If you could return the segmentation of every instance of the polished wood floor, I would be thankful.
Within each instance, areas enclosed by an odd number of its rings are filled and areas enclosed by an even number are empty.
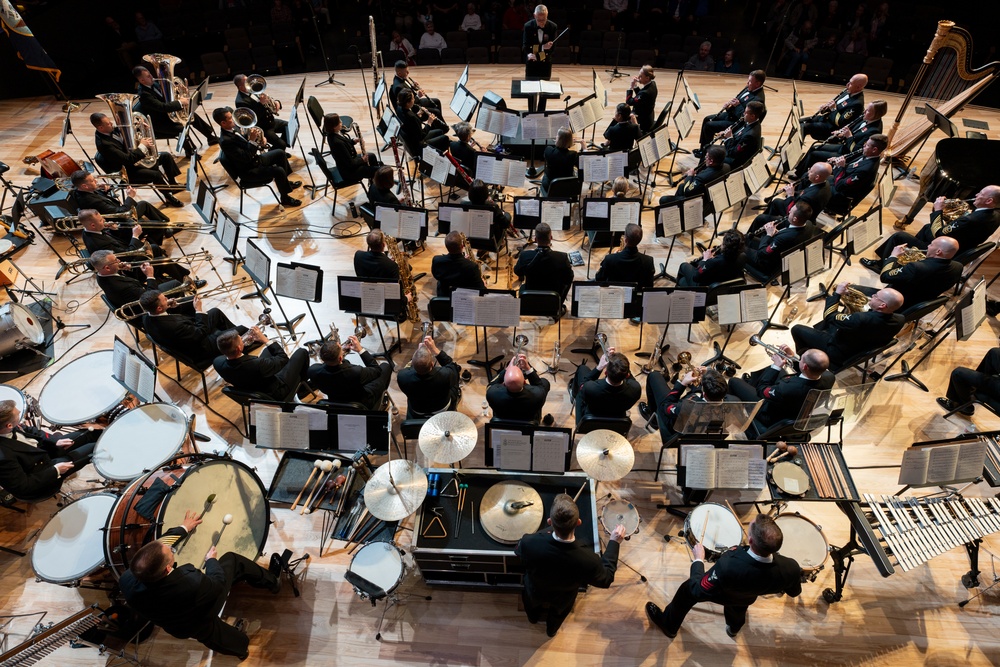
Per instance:
[[[637,427],[631,432],[636,454],[635,470],[620,482],[602,487],[638,505],[642,531],[622,546],[623,564],[612,589],[587,592],[555,639],[526,622],[516,595],[432,590],[433,602],[414,597],[388,612],[381,643],[374,638],[379,609],[358,598],[343,578],[350,559],[339,542],[320,555],[320,519],[275,507],[267,553],[289,548],[311,557],[301,579],[302,597],[294,598],[287,588],[278,598],[237,587],[229,600],[227,614],[261,619],[263,629],[252,638],[250,665],[587,665],[742,664],[777,665],[988,665],[1000,662],[997,588],[962,608],[957,605],[971,594],[959,581],[969,566],[964,552],[958,548],[910,572],[882,579],[867,556],[857,557],[843,602],[828,605],[820,593],[834,582],[830,563],[798,599],[764,599],[751,609],[749,624],[735,642],[725,635],[721,608],[708,604],[697,607],[672,643],[648,625],[641,608],[648,599],[664,606],[689,570],[688,550],[661,537],[681,530],[682,522],[655,505],[680,499],[673,475],[652,481],[660,438]],[[991,317],[967,343],[949,337],[917,371],[930,393],[906,383],[879,383],[865,411],[846,424],[845,454],[861,492],[894,493],[901,452],[913,441],[951,437],[971,428],[1000,429],[991,414],[945,420],[933,397],[943,394],[952,367],[974,366],[995,343],[1000,325]],[[322,265],[327,277],[324,302],[314,308],[323,329],[332,320],[344,332],[352,328],[349,317],[336,309],[335,275],[352,273],[351,257],[363,244],[363,237],[333,238],[330,225],[350,221],[347,204],[365,197],[356,189],[343,191],[334,210],[332,196],[307,199],[303,207],[279,213],[269,195],[247,197],[242,220],[276,261],[301,261]],[[40,239],[15,261],[53,296],[58,314],[69,324],[90,324],[90,329],[67,329],[57,337],[53,365],[10,383],[36,397],[50,377],[82,354],[111,347],[115,334],[127,339],[126,325],[108,317],[93,279],[55,281],[56,261]],[[56,148],[63,117],[59,104],[45,98],[0,102],[0,160],[12,166],[5,178],[27,186],[38,171],[21,163],[21,157]],[[46,621],[58,620],[94,602],[106,603],[104,593],[35,581],[30,560],[0,553],[0,605],[5,615],[47,611]],[[211,411],[161,375],[159,395],[198,415],[198,430],[212,435],[211,450],[235,443],[234,457],[255,466],[266,485],[271,479],[279,456],[245,442],[234,427],[240,410],[220,393],[221,381],[210,372]],[[307,76],[306,95],[315,94],[326,111],[351,115],[360,122],[369,146],[375,146],[360,73],[337,73],[346,86],[314,87],[323,77]],[[194,641],[179,641],[159,631],[140,648],[148,665],[235,665],[233,658],[215,657]],[[52,500],[29,508],[26,515],[3,511],[0,544],[23,549],[58,507]],[[691,74],[688,79],[710,114],[744,85],[744,77]],[[832,503],[799,503],[788,507],[819,523],[830,544],[843,545],[850,525]],[[682,326],[669,330],[670,354],[689,349],[696,360],[708,357],[712,340],[722,341],[718,326],[708,322],[695,327],[689,344]],[[186,230],[179,239],[188,252],[205,247],[217,258],[195,271],[214,285],[230,275],[217,242],[209,235]],[[626,321],[601,323],[613,344],[628,354],[651,349],[660,331],[646,326],[643,339]],[[771,80],[764,134],[769,146],[775,142],[791,100],[791,83]],[[479,96],[491,89],[506,97],[518,67],[474,66],[468,87]],[[539,321],[525,324],[529,355],[537,367],[551,358],[557,328]],[[411,72],[424,88],[447,103],[461,67],[436,67]],[[805,299],[817,290],[816,280],[808,289],[799,285],[777,315],[782,322],[797,307],[793,322],[817,321],[822,305]],[[467,328],[439,325],[438,343],[463,364],[476,352]],[[746,344],[755,328],[743,327],[734,336],[727,353],[749,370],[768,364],[764,351]],[[566,373],[556,375],[546,408],[560,424],[570,424]],[[94,153],[88,114],[107,110],[101,101],[86,99],[71,119],[86,152]],[[591,68],[560,67],[556,71],[567,92],[576,99],[590,91]],[[256,321],[261,304],[232,297],[209,300],[242,324]],[[483,372],[475,368],[460,409],[482,425]],[[562,325],[562,350],[588,345],[594,323],[567,318]],[[43,664],[98,665],[104,660],[91,648],[61,649]],[[807,112],[839,92],[829,85],[800,84]],[[269,93],[289,104],[301,77],[269,77]],[[999,538],[986,539],[981,561],[983,587],[992,583]],[[917,192],[916,181],[902,181],[889,220],[904,213]],[[667,247],[654,243],[652,214],[642,215],[647,238],[641,249],[664,262]],[[429,271],[431,257],[443,251],[443,239],[430,237],[427,251],[412,258],[415,271]],[[841,276],[858,284],[875,284],[875,276],[855,262]],[[577,229],[557,235],[557,248],[579,250],[584,235]],[[23,640],[34,620],[20,618],[8,627],[10,646]],[[203,162],[213,183],[227,182],[212,148]],[[511,331],[490,330],[490,350],[509,350]],[[211,106],[231,102],[233,88],[224,83],[213,85]],[[411,568],[399,590],[427,594],[418,574]],[[232,185],[219,195],[221,205],[236,215],[239,195]],[[419,333],[404,324],[402,362],[410,356]],[[1000,125],[1000,113],[971,108],[962,115]],[[166,211],[174,221],[197,221],[196,211],[189,206]],[[623,100],[628,78],[610,83],[610,100]],[[83,490],[96,475],[88,468],[67,486]],[[764,495],[723,493],[716,497],[733,501],[768,500]],[[867,99],[886,97],[893,117],[902,97],[872,91]],[[669,260],[671,274],[691,252],[678,247]],[[422,305],[435,290],[432,277],[419,282]],[[673,72],[660,72],[661,97],[672,89]],[[309,317],[299,327],[305,341],[317,335]],[[309,182],[301,155],[292,161],[299,179]],[[198,377],[189,372],[183,378],[186,389],[200,391]],[[468,467],[483,465],[481,445],[464,464]],[[774,343],[791,341],[787,332],[773,331],[766,337]],[[982,483],[966,492],[987,497],[995,491]],[[51,240],[64,256],[71,251],[65,238]],[[82,153],[71,137],[65,150],[80,160]],[[287,314],[303,312],[299,304],[283,299]],[[565,354],[561,367],[569,371],[579,355]],[[402,529],[397,542],[406,549],[412,533]],[[858,376],[844,373],[842,387],[858,383]],[[749,522],[756,510],[742,504],[743,520]],[[401,407],[405,399],[392,383],[392,394]],[[678,160],[685,169],[695,161],[687,154]],[[995,262],[984,266],[987,279],[996,272]],[[649,578],[645,584],[624,562]],[[299,138],[312,145],[305,125]],[[661,180],[656,196],[669,191]]]

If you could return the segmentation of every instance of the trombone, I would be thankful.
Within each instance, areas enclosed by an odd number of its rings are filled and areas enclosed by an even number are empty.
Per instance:
[[[63,233],[77,231],[82,229],[79,215],[72,215],[54,219],[52,225],[55,231]],[[137,213],[134,206],[130,211],[121,213],[102,215],[104,220],[112,220],[124,222],[133,221],[137,218]]]
[[[127,189],[130,187],[134,189],[153,189],[165,192],[177,192],[186,190],[186,186],[181,184],[173,185],[139,184],[134,184],[127,182],[121,182],[121,176],[117,173],[112,174],[92,174],[99,183],[102,182],[110,189]],[[59,177],[54,180],[56,187],[62,191],[71,192],[76,190],[72,183],[72,177]]]
[[[221,295],[242,289],[248,280],[244,277],[239,280],[225,283],[200,293],[196,289],[193,282],[183,284],[179,286],[162,292],[168,299],[170,308],[192,302],[196,298],[201,298]],[[118,319],[126,322],[142,316],[145,312],[138,301],[132,301],[114,310],[114,315]]]
[[[763,342],[757,334],[750,336],[749,343],[752,346],[760,345],[761,346],[772,355],[780,355],[785,361],[785,365],[789,365],[798,364],[800,360],[799,356],[792,354],[790,355],[783,351],[780,347]]]
[[[179,261],[191,264],[196,261],[206,261],[212,259],[212,255],[207,251],[203,249],[177,258],[165,257],[128,262],[121,262],[119,266],[125,268],[139,268],[144,264],[148,264],[152,266],[162,266]]]
[[[142,258],[144,262],[153,259],[153,252],[149,242],[145,241],[142,248],[115,254],[118,259],[125,258]],[[89,257],[87,258],[80,258],[66,265],[66,270],[75,275],[80,275],[86,272],[92,268]]]

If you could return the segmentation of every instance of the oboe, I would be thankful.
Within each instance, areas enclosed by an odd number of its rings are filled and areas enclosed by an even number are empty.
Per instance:
[[[393,155],[395,163],[395,167],[400,186],[401,203],[409,207],[412,202],[405,171],[400,159],[397,143],[397,139],[394,135],[390,141]]]

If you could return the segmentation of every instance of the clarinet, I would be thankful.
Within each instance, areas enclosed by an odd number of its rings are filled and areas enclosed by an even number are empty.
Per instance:
[[[405,171],[400,159],[397,143],[397,139],[394,135],[390,141],[391,146],[395,163],[395,167],[400,185],[401,203],[406,206],[411,206],[412,202],[408,184],[406,181],[406,176]]]

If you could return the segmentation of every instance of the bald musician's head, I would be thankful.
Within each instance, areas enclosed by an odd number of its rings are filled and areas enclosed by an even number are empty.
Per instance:
[[[818,349],[809,349],[802,353],[800,360],[800,371],[811,379],[818,379],[829,367],[830,362],[827,353]]]
[[[371,252],[382,253],[385,249],[385,240],[384,233],[379,229],[373,229],[367,236],[366,240],[368,248]]]
[[[858,73],[851,77],[846,86],[848,91],[852,95],[858,93],[866,87],[868,82],[868,76],[862,73]]]
[[[832,166],[827,162],[817,162],[808,170],[808,179],[810,183],[817,184],[828,180],[832,173]]]
[[[464,244],[462,238],[462,232],[452,230],[446,235],[445,242],[446,249],[449,254],[457,255],[462,253]]]
[[[871,310],[886,313],[895,313],[903,304],[903,297],[901,293],[894,289],[890,288],[883,288],[877,292],[870,298],[869,303]]]
[[[975,196],[973,204],[975,208],[988,208],[993,209],[1000,208],[1000,185],[987,185]]]
[[[934,239],[929,245],[926,251],[926,256],[930,258],[953,259],[959,248],[959,243],[954,239],[947,236],[941,236]]]
[[[523,390],[525,383],[525,379],[522,370],[516,365],[511,365],[506,368],[504,379],[504,385],[510,393],[519,393]]]

